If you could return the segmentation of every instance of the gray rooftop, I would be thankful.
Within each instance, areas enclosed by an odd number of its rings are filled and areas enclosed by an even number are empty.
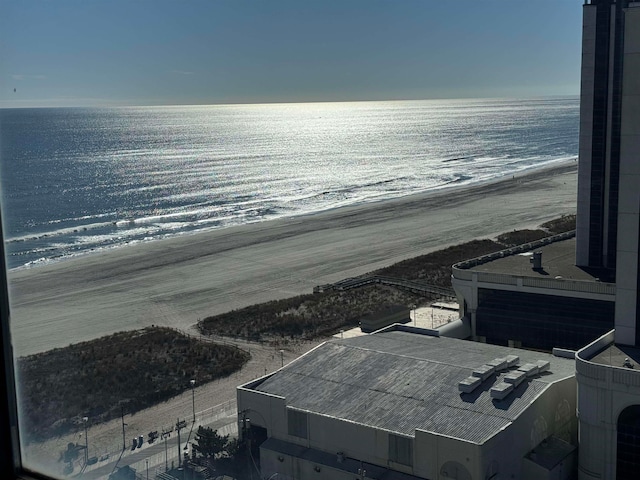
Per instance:
[[[595,277],[590,273],[575,265],[575,237],[569,239],[555,242],[532,250],[526,253],[511,255],[484,263],[473,267],[472,270],[481,272],[500,273],[521,276],[548,278],[552,279],[558,276],[567,279],[596,281]],[[542,251],[542,265],[543,269],[539,271],[533,270],[530,261],[533,251]]]
[[[481,444],[513,421],[544,391],[554,382],[574,376],[574,360],[555,357],[548,354],[440,337],[435,337],[400,331],[391,331],[377,334],[332,341],[323,344],[285,367],[253,388],[259,391],[285,397],[288,406],[408,435],[419,429],[454,437]],[[459,393],[457,384],[472,374],[472,370],[494,359],[517,354],[520,358],[519,365],[544,360],[550,361],[550,370],[525,381],[502,401],[490,398],[490,388],[500,383],[509,370],[492,376],[471,393]]]
[[[640,348],[631,346],[616,344],[612,344],[594,356],[590,361],[598,364],[612,366],[631,368],[637,371],[640,371]],[[627,359],[629,362],[629,367],[625,366]]]

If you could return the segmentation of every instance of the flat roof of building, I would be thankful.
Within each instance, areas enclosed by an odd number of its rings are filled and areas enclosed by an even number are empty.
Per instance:
[[[552,278],[561,277],[567,279],[597,281],[597,275],[575,265],[575,248],[576,244],[575,237],[559,241],[523,252],[492,260],[473,267],[469,270],[484,272],[508,274],[518,276]],[[542,253],[542,270],[534,270],[530,261],[534,251]]]
[[[441,337],[437,337],[396,330],[358,337],[329,341],[309,352],[258,384],[251,386],[254,390],[287,398],[286,406],[412,436],[416,428],[481,444],[514,421],[529,405],[554,383],[575,376],[574,359],[559,358],[549,354]],[[490,393],[491,387],[500,383],[509,371],[492,375],[471,393],[460,393],[458,384],[471,375],[473,370],[497,358],[502,358],[509,355],[519,355],[519,365],[545,360],[550,363],[549,371],[528,378],[502,400],[493,399]]]
[[[592,362],[603,365],[620,367],[623,368],[632,368],[637,371],[640,371],[640,348],[624,345],[612,344],[588,360]],[[624,366],[628,358],[631,367]]]

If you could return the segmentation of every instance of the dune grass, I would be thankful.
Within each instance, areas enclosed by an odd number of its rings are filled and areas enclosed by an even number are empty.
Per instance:
[[[149,327],[141,330],[128,331],[17,359],[17,372],[19,379],[23,427],[20,432],[26,432],[29,440],[38,440],[65,433],[78,427],[86,415],[94,423],[120,416],[122,408],[127,415],[168,399],[190,388],[190,380],[194,379],[200,384],[229,375],[241,368],[249,360],[249,354],[237,348],[200,340],[165,327]]]

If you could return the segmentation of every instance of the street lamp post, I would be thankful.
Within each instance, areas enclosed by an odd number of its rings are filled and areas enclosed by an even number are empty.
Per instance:
[[[168,457],[167,440],[167,436],[168,436],[164,431],[163,433],[165,445],[165,472],[169,471],[168,470]]]
[[[88,455],[88,417],[84,416],[82,420],[83,420],[85,432],[85,465],[87,464],[89,456]]]
[[[195,416],[195,379],[191,379],[190,381],[192,392],[192,397],[193,417],[193,424],[195,424],[196,417]]]
[[[126,448],[125,433],[125,426],[127,426],[127,425],[124,421],[124,408],[121,404],[121,411],[122,427],[123,447],[123,453]]]
[[[180,434],[180,430],[186,427],[186,420],[180,421],[178,417],[176,425],[177,432],[178,448],[179,462],[178,467],[180,468],[182,465],[182,456],[181,445]]]

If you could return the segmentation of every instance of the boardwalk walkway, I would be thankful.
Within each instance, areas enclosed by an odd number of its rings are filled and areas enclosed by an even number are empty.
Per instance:
[[[338,282],[314,287],[314,293],[329,291],[334,291],[347,290],[373,284],[379,284],[392,286],[416,293],[427,293],[434,294],[449,298],[456,298],[454,290],[450,288],[445,288],[428,284],[423,282],[409,280],[391,277],[381,276],[365,276],[363,277],[349,278]]]

